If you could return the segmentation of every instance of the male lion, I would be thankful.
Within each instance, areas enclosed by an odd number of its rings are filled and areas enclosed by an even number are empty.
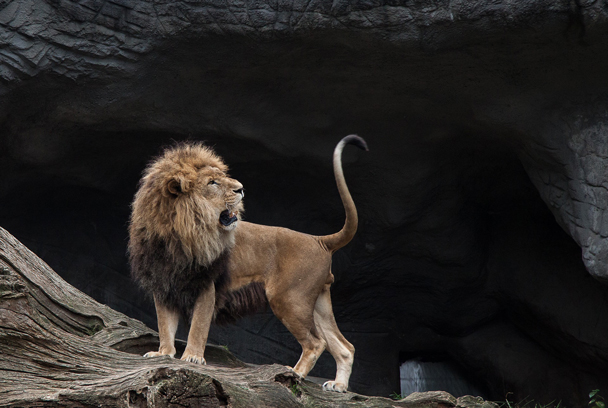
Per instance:
[[[333,253],[351,241],[356,231],[358,222],[356,209],[343,176],[341,156],[345,144],[353,144],[367,151],[366,141],[354,134],[342,139],[335,148],[333,160],[336,183],[346,211],[345,225],[339,232],[326,236],[313,236],[284,228],[259,225],[241,221],[243,185],[227,175],[227,166],[211,149],[199,143],[184,143],[168,149],[146,168],[132,206],[129,251],[133,278],[154,298],[159,328],[160,346],[158,351],[146,353],[146,357],[176,354],[174,341],[180,315],[189,317],[191,326],[182,360],[205,364],[204,352],[211,320],[228,321],[267,301],[275,314],[302,346],[302,354],[293,371],[302,377],[306,376],[326,347],[336,360],[337,372],[335,380],[324,383],[324,390],[343,392],[347,390],[355,349],[341,334],[334,319],[329,290],[334,278],[331,272],[331,258]]]

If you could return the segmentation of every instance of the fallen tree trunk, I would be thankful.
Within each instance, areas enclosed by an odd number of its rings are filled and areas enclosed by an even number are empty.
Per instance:
[[[243,363],[221,347],[209,345],[207,349],[208,366],[200,366],[167,357],[148,359],[141,357],[142,352],[158,347],[158,334],[139,322],[98,303],[63,280],[47,265],[6,231],[0,227],[0,406],[43,406],[82,407],[97,406],[136,407],[188,406],[205,407],[297,407],[301,406],[364,407],[437,407],[476,406],[484,402],[476,399],[456,399],[446,393],[417,394],[400,402],[378,397],[367,397],[351,393],[339,394],[322,391],[319,385],[298,379],[289,369],[280,365],[256,366]],[[183,341],[177,346],[183,349]]]

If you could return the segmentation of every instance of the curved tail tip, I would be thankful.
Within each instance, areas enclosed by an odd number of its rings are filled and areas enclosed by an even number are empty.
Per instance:
[[[370,151],[369,150],[368,146],[365,140],[361,137],[357,135],[353,134],[343,137],[342,141],[346,144],[351,144],[356,146],[366,151]]]

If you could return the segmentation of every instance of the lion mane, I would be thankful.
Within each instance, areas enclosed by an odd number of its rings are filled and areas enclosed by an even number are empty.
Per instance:
[[[213,282],[216,288],[216,320],[221,323],[230,323],[249,311],[257,310],[264,301],[263,288],[253,284],[236,292],[227,292],[226,288],[230,279],[227,267],[227,260],[235,239],[233,230],[224,228],[218,218],[230,208],[239,221],[243,212],[242,201],[232,206],[224,190],[210,199],[203,192],[210,178],[229,189],[243,189],[239,182],[228,177],[228,167],[214,151],[199,142],[184,142],[168,148],[145,169],[132,205],[132,214],[129,230],[130,238],[128,247],[132,278],[157,301],[180,312],[184,317],[189,318],[197,296]]]

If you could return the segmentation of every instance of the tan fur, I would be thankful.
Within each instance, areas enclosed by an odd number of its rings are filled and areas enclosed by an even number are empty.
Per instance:
[[[302,346],[302,355],[293,370],[304,378],[326,347],[337,362],[336,380],[324,383],[324,390],[343,392],[347,390],[355,349],[341,334],[334,319],[329,290],[334,278],[331,272],[331,255],[352,239],[357,227],[356,210],[342,174],[341,153],[345,144],[350,142],[366,149],[363,139],[352,135],[343,139],[336,148],[334,156],[334,170],[339,191],[346,210],[346,224],[340,232],[327,236],[314,236],[278,227],[271,227],[240,221],[234,230],[228,232],[217,227],[217,218],[226,205],[222,200],[206,196],[204,189],[192,195],[187,203],[176,203],[162,186],[179,179],[182,190],[194,191],[203,184],[192,181],[205,179],[210,164],[223,173],[227,169],[211,151],[199,145],[195,148],[202,159],[195,164],[188,159],[180,166],[168,165],[161,160],[150,167],[142,182],[142,186],[160,185],[136,196],[130,233],[151,233],[172,235],[167,232],[178,230],[179,241],[169,243],[176,247],[180,245],[209,264],[223,248],[231,247],[228,259],[229,282],[227,290],[237,290],[253,282],[263,282],[268,301],[274,313],[294,336]],[[187,347],[182,360],[204,363],[204,349],[214,310],[215,287],[212,285],[201,292],[195,303]],[[171,355],[175,353],[173,341],[179,315],[169,306],[162,304],[155,299],[161,344],[158,352],[150,352],[145,356]],[[135,214],[143,206],[147,211]],[[205,223],[198,222],[196,217],[201,217]],[[239,201],[235,206],[242,209],[242,205]]]

